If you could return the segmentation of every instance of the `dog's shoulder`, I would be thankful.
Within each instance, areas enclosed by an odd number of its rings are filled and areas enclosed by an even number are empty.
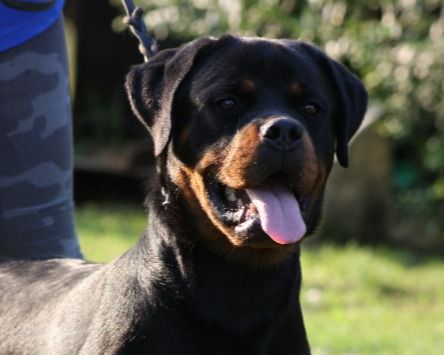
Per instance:
[[[70,290],[77,284],[102,267],[97,264],[88,263],[84,261],[75,259],[51,259],[49,260],[11,260],[0,262],[0,317],[8,315],[13,316],[9,311],[14,309],[24,315],[29,311],[33,310],[35,305],[40,307],[41,303],[50,305],[52,301]],[[14,317],[21,317],[17,313]]]

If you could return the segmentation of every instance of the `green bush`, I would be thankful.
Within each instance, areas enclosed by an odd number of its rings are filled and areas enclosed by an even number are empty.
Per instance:
[[[311,0],[307,1],[285,0],[249,0],[245,1],[227,0],[141,0],[136,2],[146,9],[145,20],[157,38],[161,40],[173,37],[186,39],[203,35],[216,35],[226,31],[247,35],[300,38],[311,41],[324,48],[329,55],[344,63],[362,78],[369,91],[372,104],[382,110],[382,118],[377,125],[378,132],[392,140],[396,158],[393,180],[397,191],[396,198],[400,212],[419,212],[440,214],[443,210],[444,190],[444,106],[443,93],[444,65],[444,18],[442,0],[386,0],[358,1]],[[117,4],[121,0],[111,0]]]

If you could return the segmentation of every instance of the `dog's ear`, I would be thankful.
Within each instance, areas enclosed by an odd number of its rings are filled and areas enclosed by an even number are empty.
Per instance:
[[[330,80],[337,101],[336,106],[337,113],[335,122],[336,148],[336,155],[339,163],[344,167],[348,167],[348,144],[353,135],[355,134],[363,120],[367,107],[367,101],[368,97],[367,92],[359,79],[341,64],[333,60],[316,47],[306,43],[297,41],[296,43],[322,68],[327,80]]]
[[[155,156],[160,155],[166,146],[170,138],[171,128],[171,114],[173,102],[176,91],[183,80],[194,64],[198,55],[203,48],[208,46],[215,41],[210,38],[202,38],[175,49],[163,50],[157,54],[146,63],[134,66],[127,76],[125,86],[131,107],[136,116],[148,130],[152,136],[154,144],[154,152]]]

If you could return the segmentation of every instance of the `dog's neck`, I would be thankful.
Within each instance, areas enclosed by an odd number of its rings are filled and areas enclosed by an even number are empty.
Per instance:
[[[180,303],[180,309],[187,309],[192,313],[191,317],[208,324],[213,324],[242,333],[246,332],[260,321],[268,320],[272,322],[278,314],[285,315],[299,306],[298,299],[301,278],[298,252],[281,265],[265,270],[258,270],[228,259],[209,250],[196,234],[195,228],[187,222],[187,215],[182,207],[169,206],[165,208],[155,200],[162,198],[159,190],[149,208],[150,220],[147,233],[140,241],[137,247],[138,257],[143,259],[138,262],[141,280],[150,280],[149,288],[155,288],[160,295],[169,299],[172,305]],[[159,272],[159,282],[152,281],[155,272]],[[167,223],[174,219],[174,225]],[[169,280],[166,285],[165,279]]]

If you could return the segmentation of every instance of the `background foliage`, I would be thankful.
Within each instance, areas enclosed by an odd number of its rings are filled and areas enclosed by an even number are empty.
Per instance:
[[[444,8],[442,0],[382,0],[358,1],[310,0],[306,1],[288,0],[249,0],[245,1],[229,0],[138,0],[137,4],[146,9],[146,22],[159,40],[181,39],[185,40],[202,35],[217,35],[224,32],[272,37],[301,38],[315,43],[326,51],[329,55],[345,64],[361,77],[369,91],[372,107],[380,113],[382,118],[375,127],[381,135],[390,138],[393,143],[395,161],[393,180],[396,191],[397,213],[404,216],[421,214],[436,221],[443,212],[444,190],[444,109],[443,90],[444,68]],[[121,17],[114,22],[116,28],[121,28]],[[119,4],[121,0],[111,0],[115,5]]]

